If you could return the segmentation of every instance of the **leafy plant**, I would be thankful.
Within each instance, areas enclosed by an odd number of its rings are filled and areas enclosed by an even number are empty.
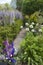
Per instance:
[[[21,62],[23,63],[27,63],[27,65],[33,65],[31,64],[36,65],[43,65],[43,39],[42,41],[43,37],[42,36],[38,36],[34,37],[35,36],[31,33],[28,33],[23,41],[21,42],[20,49],[18,54],[20,54],[18,56]]]
[[[33,13],[30,17],[30,21],[35,21],[33,22],[42,24],[43,22],[43,17],[41,13],[42,12],[37,11]]]
[[[0,43],[1,45],[3,41],[7,38],[9,39],[9,43],[10,42],[15,39],[15,38],[19,32],[20,30],[20,26],[24,24],[23,23],[22,20],[16,20],[14,24],[13,22],[10,26],[10,24],[5,26],[0,26]]]

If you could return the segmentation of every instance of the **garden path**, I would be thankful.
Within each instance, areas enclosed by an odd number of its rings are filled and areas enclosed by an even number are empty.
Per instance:
[[[22,41],[26,34],[26,31],[24,27],[17,36],[15,40],[14,41],[14,46],[18,51],[18,49],[20,45],[21,40]]]

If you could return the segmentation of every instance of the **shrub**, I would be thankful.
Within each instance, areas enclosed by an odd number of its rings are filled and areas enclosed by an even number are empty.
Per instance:
[[[4,39],[8,38],[9,39],[9,43],[10,42],[15,39],[15,38],[19,32],[20,30],[20,26],[24,24],[23,23],[22,20],[16,20],[15,23],[10,24],[12,25],[0,26],[0,45],[4,40]]]
[[[25,65],[33,65],[31,64],[36,65],[43,65],[43,36],[39,36],[33,37],[35,36],[31,33],[28,33],[25,38],[21,43],[20,48],[18,55],[19,59],[22,63],[28,63]]]
[[[33,22],[42,24],[43,22],[43,17],[41,13],[41,12],[36,11],[36,12],[31,15],[30,18],[31,23],[33,20]]]

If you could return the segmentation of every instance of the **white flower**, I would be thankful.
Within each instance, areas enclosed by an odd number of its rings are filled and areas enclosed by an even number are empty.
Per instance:
[[[8,59],[6,56],[6,61]]]
[[[12,58],[12,53],[11,56]]]
[[[32,26],[33,25],[36,23],[32,22]]]
[[[42,29],[39,29],[39,32],[42,32]]]
[[[24,24],[27,26],[30,24],[26,23]]]
[[[11,62],[11,60],[8,61]]]
[[[19,27],[22,29],[23,27],[24,26]]]
[[[31,32],[35,32],[34,28],[33,30],[32,28]]]
[[[26,28],[26,31],[29,31],[29,28]]]
[[[33,25],[28,26],[31,28],[33,28]]]

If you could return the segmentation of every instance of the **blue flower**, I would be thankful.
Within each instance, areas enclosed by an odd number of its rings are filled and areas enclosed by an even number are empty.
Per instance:
[[[14,46],[14,42],[11,43],[12,47]]]
[[[17,61],[15,59],[11,58],[11,60],[10,58],[11,62],[15,63]]]
[[[4,44],[5,48],[4,47],[3,51],[6,55],[5,59],[6,57],[6,60],[9,60],[14,63],[17,61],[11,57],[15,56],[14,55],[15,50],[14,46],[14,42],[13,41],[10,45],[8,42],[8,40],[5,40],[3,44]]]
[[[12,48],[11,54],[14,55],[15,50],[16,49]]]

